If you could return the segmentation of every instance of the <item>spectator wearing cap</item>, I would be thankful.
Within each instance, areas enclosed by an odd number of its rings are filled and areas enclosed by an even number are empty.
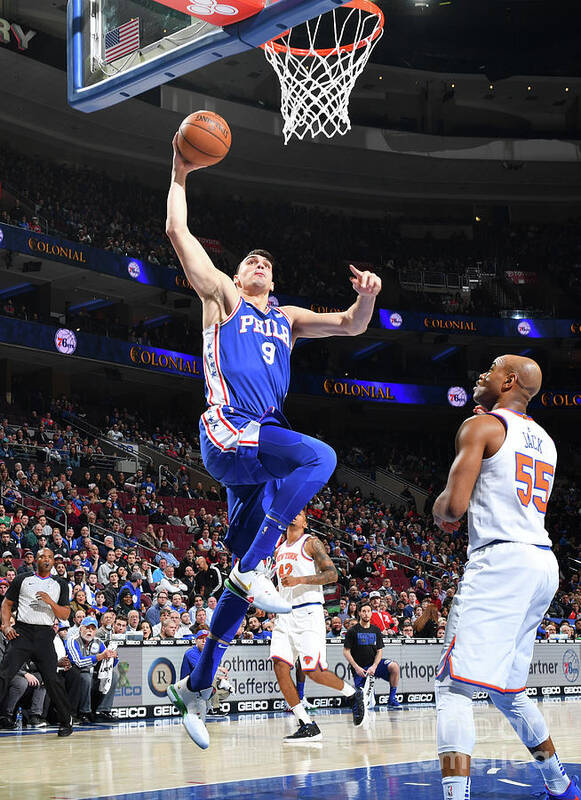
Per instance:
[[[12,538],[9,532],[4,531],[0,537],[0,550],[4,556],[5,551],[9,551],[14,559],[19,557],[19,549],[15,542]]]
[[[116,603],[120,604],[121,593],[125,590],[129,590],[131,594],[133,608],[139,611],[141,610],[141,599],[142,591],[141,587],[142,581],[142,575],[136,571],[131,574],[129,581],[123,584],[117,596]]]
[[[113,658],[113,668],[118,664],[118,658],[115,650],[108,649],[102,640],[96,636],[98,626],[95,617],[87,616],[81,622],[77,636],[67,638],[66,645],[66,651],[72,665],[71,669],[75,670],[80,677],[81,687],[78,711],[78,717],[81,722],[88,723],[111,720],[111,709],[117,684],[117,671],[113,669],[111,684],[104,694],[99,688],[99,669],[95,668],[106,659]],[[91,706],[91,696],[94,692],[98,697],[95,715]]]
[[[0,577],[4,578],[8,570],[14,568],[12,563],[13,555],[10,550],[5,550],[2,554],[2,561],[0,564]]]
[[[32,550],[25,550],[23,554],[23,563],[16,571],[16,575],[25,574],[34,574],[34,568],[35,558],[34,554]]]
[[[380,591],[372,591],[369,595],[369,601],[372,609],[371,624],[379,628],[382,633],[391,636],[396,635],[398,630],[398,624],[387,610],[387,606],[381,606],[382,601]]]

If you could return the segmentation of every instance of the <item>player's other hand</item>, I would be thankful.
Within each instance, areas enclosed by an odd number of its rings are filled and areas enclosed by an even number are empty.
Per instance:
[[[473,411],[473,415],[479,415],[486,414],[488,413],[488,409],[481,405],[478,405],[474,407]]]
[[[367,271],[360,271],[352,265],[349,265],[350,269],[353,274],[350,280],[355,291],[360,295],[377,296],[381,290],[382,286],[381,278],[374,273]]]
[[[177,173],[185,176],[191,172],[202,168],[201,166],[197,166],[183,158],[183,157],[179,151],[177,144],[178,140],[178,135],[177,131],[172,140],[173,158],[172,166]]]
[[[282,586],[287,588],[296,586],[300,584],[300,579],[296,576],[286,575],[279,579]]]
[[[361,667],[358,665],[356,665],[355,670],[356,674],[360,676],[361,677],[366,677],[366,670]]]
[[[443,531],[447,533],[452,533],[458,530],[461,524],[460,520],[453,522],[449,522],[442,519],[434,515],[434,523]]]
[[[369,666],[365,672],[366,672],[366,676],[374,676],[376,671],[376,666],[374,665],[370,665],[372,666]]]
[[[13,626],[9,624],[7,625],[2,625],[1,628],[2,632],[7,640],[12,640],[18,637],[20,635],[16,631]]]

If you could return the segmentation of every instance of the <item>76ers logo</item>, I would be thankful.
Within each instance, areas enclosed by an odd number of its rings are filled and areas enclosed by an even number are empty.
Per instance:
[[[56,349],[63,354],[71,354],[75,352],[77,345],[77,341],[75,333],[68,329],[58,329],[54,338]]]

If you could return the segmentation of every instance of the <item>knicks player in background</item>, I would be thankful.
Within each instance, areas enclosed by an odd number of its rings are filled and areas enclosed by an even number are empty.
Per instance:
[[[290,674],[297,657],[305,674],[317,683],[334,689],[351,701],[354,725],[362,724],[365,712],[363,691],[346,683],[333,672],[327,670],[326,649],[326,630],[323,610],[324,596],[322,587],[337,581],[336,568],[318,538],[306,532],[307,522],[306,510],[302,510],[287,529],[286,536],[277,547],[275,555],[275,567],[281,594],[292,606],[292,612],[277,617],[271,641],[270,656],[274,663],[274,670],[282,693],[298,723],[298,729],[283,740],[287,743],[321,740],[322,735],[318,725],[312,721],[301,701]]]
[[[470,761],[475,739],[472,699],[473,691],[481,687],[488,691],[494,704],[504,714],[533,757],[543,777],[549,799],[581,800],[579,788],[570,780],[558,758],[545,721],[537,705],[528,698],[525,691],[537,629],[560,583],[558,566],[545,525],[545,515],[553,484],[557,455],[553,440],[526,412],[528,403],[541,388],[542,374],[535,360],[508,354],[495,359],[490,368],[481,375],[473,391],[477,414],[463,423],[456,436],[456,454],[445,489],[434,502],[433,518],[442,531],[455,532],[464,513],[468,511],[469,558],[461,584],[450,610],[443,653],[436,679],[437,741],[445,800],[470,800]]]
[[[226,542],[237,560],[211,620],[210,634],[199,661],[191,675],[168,688],[168,696],[182,713],[184,725],[192,739],[201,747],[208,747],[209,737],[203,722],[214,675],[223,655],[236,632],[250,602],[267,611],[289,613],[291,604],[281,599],[267,575],[262,561],[273,554],[277,540],[315,493],[327,482],[337,464],[334,450],[321,441],[292,431],[281,411],[290,381],[290,353],[298,337],[315,338],[335,335],[354,336],[366,331],[382,284],[377,275],[352,268],[351,282],[358,298],[345,312],[318,314],[300,307],[270,308],[267,300],[273,288],[273,258],[267,251],[253,250],[240,262],[233,279],[216,268],[199,242],[187,228],[186,177],[195,168],[179,155],[174,137],[173,169],[167,203],[166,230],[183,267],[187,279],[202,301],[203,319],[203,356],[208,408],[200,420],[200,441],[204,464],[213,477],[227,487],[229,520]]]

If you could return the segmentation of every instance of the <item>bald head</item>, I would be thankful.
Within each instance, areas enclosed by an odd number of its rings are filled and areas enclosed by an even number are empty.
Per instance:
[[[489,369],[481,374],[474,389],[474,400],[489,411],[498,405],[511,407],[523,413],[531,399],[539,392],[542,382],[542,373],[538,364],[533,359],[511,354],[506,354],[496,358]]]
[[[501,367],[507,376],[514,372],[518,386],[527,397],[527,401],[533,398],[537,394],[541,387],[542,383],[542,372],[537,362],[532,359],[516,355],[507,354],[496,359],[496,363]]]

